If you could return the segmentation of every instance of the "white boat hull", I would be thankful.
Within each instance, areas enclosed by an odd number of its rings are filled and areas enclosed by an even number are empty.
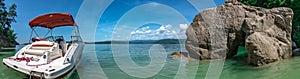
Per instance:
[[[59,78],[63,77],[71,72],[75,69],[81,58],[84,45],[84,43],[82,42],[78,42],[72,44],[66,53],[65,56],[57,58],[50,62],[46,64],[38,65],[28,65],[28,62],[24,61],[19,61],[11,58],[17,58],[18,54],[22,53],[22,49],[26,49],[29,45],[22,48],[15,56],[8,58],[3,59],[3,64],[4,64],[13,69],[25,74],[29,75],[33,77],[40,77],[48,79]]]

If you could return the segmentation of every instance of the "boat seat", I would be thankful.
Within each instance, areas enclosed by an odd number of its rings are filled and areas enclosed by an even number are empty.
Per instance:
[[[39,41],[32,43],[32,46],[35,47],[51,47],[55,44],[53,42],[45,41]]]
[[[26,54],[36,55],[41,56],[43,55],[46,50],[38,50],[28,49],[24,51]]]
[[[38,50],[49,50],[53,47],[38,47],[34,46],[32,47],[31,48],[31,49]]]

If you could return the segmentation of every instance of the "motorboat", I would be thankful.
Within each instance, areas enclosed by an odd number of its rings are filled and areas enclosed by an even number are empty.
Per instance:
[[[61,78],[67,75],[75,69],[79,62],[80,61],[84,44],[80,36],[78,25],[75,23],[73,18],[71,14],[65,13],[52,13],[48,14],[45,14],[37,17],[33,19],[29,22],[29,25],[32,30],[31,33],[31,38],[30,43],[19,50],[14,56],[8,57],[3,59],[3,64],[15,70],[25,74],[31,78],[44,78],[46,79]],[[66,41],[63,36],[53,36],[52,31],[53,29],[61,27],[71,27],[69,26],[73,27],[73,28],[70,41]],[[35,37],[32,38],[33,34],[34,33],[38,36],[36,31],[34,29],[38,27],[42,27],[48,29],[48,30],[47,34],[43,37]]]

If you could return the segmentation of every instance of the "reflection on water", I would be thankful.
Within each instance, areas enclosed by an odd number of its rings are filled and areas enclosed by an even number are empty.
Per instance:
[[[248,65],[243,61],[243,57],[239,58],[235,58],[226,60],[224,64],[223,69],[221,73],[220,79],[279,79],[299,79],[300,67],[300,57],[295,57],[281,61],[277,62],[261,67],[253,67]],[[138,77],[134,77],[128,74],[120,69],[118,64],[114,60],[110,44],[97,44],[95,45],[87,44],[84,49],[84,54],[91,53],[94,51],[91,48],[91,46],[95,46],[95,52],[97,57],[98,61],[89,57],[84,57],[88,55],[83,55],[82,59],[81,64],[86,64],[82,66],[78,66],[78,69],[81,69],[81,72],[77,71],[74,71],[69,78],[72,79],[77,79],[84,74],[86,78],[94,79],[93,75],[101,76],[106,77],[109,79],[139,79]],[[157,79],[170,79],[177,78],[192,79],[190,78],[204,79],[208,69],[210,61],[185,61],[175,60],[168,56],[161,71],[151,77],[147,77],[150,79],[154,78]],[[149,54],[149,49],[153,44],[133,44],[129,46],[129,51],[131,59],[139,66],[143,67],[148,65],[151,61]],[[24,75],[9,68],[8,68],[1,64],[0,67],[0,79],[17,79],[24,78]],[[168,54],[172,53],[172,52],[180,50],[180,46],[175,44],[168,44],[163,46]],[[104,74],[97,73],[101,71],[95,70],[96,66],[86,66],[86,65],[99,64]],[[0,58],[7,57],[12,55],[0,55]],[[119,47],[127,46],[125,44],[120,44]],[[244,51],[239,51],[242,52]],[[121,58],[123,57],[118,57]],[[140,73],[143,74],[145,73]]]

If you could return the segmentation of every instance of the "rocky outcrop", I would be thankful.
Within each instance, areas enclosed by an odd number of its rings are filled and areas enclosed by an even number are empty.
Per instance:
[[[203,60],[210,59],[220,59],[229,58],[233,56],[237,53],[238,46],[244,43],[248,54],[248,58],[249,64],[255,65],[259,66],[260,65],[266,64],[286,58],[290,57],[292,54],[292,45],[291,41],[292,23],[293,12],[292,9],[283,7],[275,8],[271,9],[267,9],[259,7],[247,6],[234,0],[227,2],[223,5],[205,10],[197,15],[195,17],[189,28],[187,29],[186,34],[187,35],[186,48],[188,50],[190,57],[197,59]]]

